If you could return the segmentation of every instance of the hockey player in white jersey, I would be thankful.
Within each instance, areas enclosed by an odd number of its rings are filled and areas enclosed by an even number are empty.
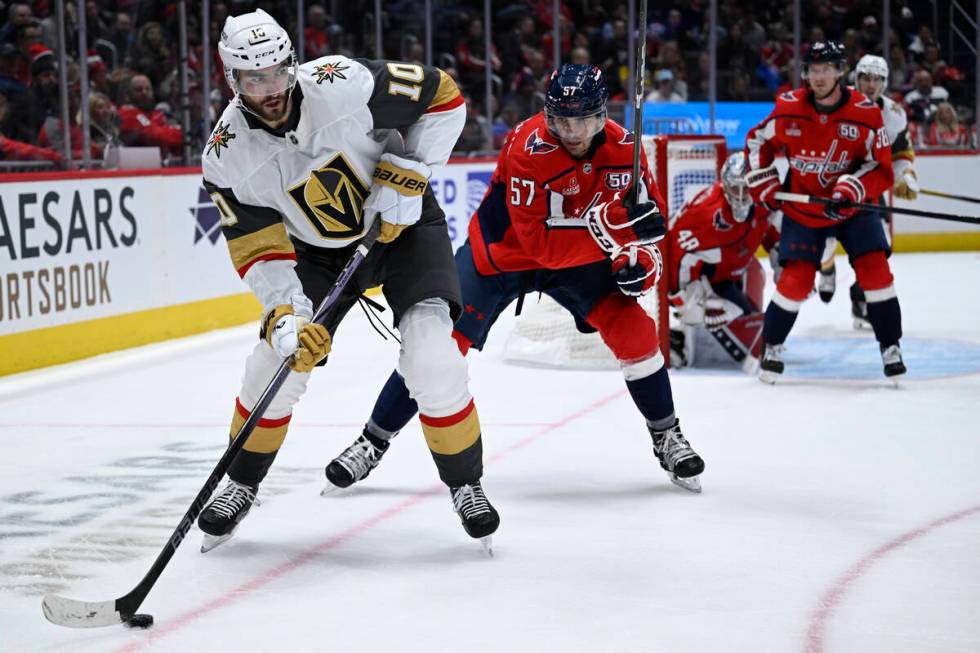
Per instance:
[[[202,156],[205,186],[218,208],[233,265],[263,305],[261,336],[248,358],[230,429],[234,437],[284,357],[294,356],[292,372],[229,469],[227,485],[214,496],[199,518],[206,551],[230,538],[255,501],[258,489],[284,440],[295,403],[304,392],[313,366],[325,363],[337,325],[365,289],[381,284],[401,335],[399,366],[413,397],[434,426],[424,432],[441,479],[449,486],[455,510],[469,536],[485,539],[496,530],[500,519],[481,488],[482,448],[480,423],[467,384],[467,365],[450,334],[461,309],[460,290],[445,218],[428,184],[433,167],[445,165],[465,121],[465,104],[454,81],[440,69],[412,64],[328,56],[297,66],[289,36],[266,11],[257,11],[227,18],[218,47],[227,80],[236,95],[219,119]],[[312,314],[375,219],[383,220],[379,239],[345,290],[324,326],[310,323]]]
[[[881,107],[885,131],[891,143],[894,178],[893,195],[899,199],[912,200],[917,199],[919,188],[913,164],[915,156],[907,130],[908,123],[905,111],[901,105],[883,93],[888,84],[889,68],[885,58],[873,55],[863,55],[855,66],[855,88]],[[830,238],[827,243],[818,281],[818,292],[823,302],[830,302],[836,290],[836,272],[834,258],[837,243],[836,239]],[[855,328],[870,328],[864,292],[856,280],[849,289]]]

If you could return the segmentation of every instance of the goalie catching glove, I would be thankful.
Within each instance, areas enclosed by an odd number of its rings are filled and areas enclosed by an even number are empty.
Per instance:
[[[627,191],[624,197],[622,193],[616,193],[610,201],[598,204],[588,211],[584,217],[590,232],[602,250],[609,254],[616,254],[619,249],[652,244],[664,238],[666,231],[665,222],[656,204],[650,201],[637,204],[633,201],[631,192]]]
[[[265,339],[278,354],[285,358],[293,356],[290,366],[295,372],[310,372],[315,365],[327,356],[331,347],[331,336],[323,325],[311,322],[307,317],[295,314],[293,306],[288,304],[278,306],[268,314],[264,322],[263,331]]]
[[[421,216],[423,196],[428,187],[431,169],[423,163],[387,153],[382,155],[373,173],[373,185],[364,205],[364,215],[378,214],[383,221],[378,242],[387,243],[398,237],[404,229],[418,222]]]
[[[668,299],[678,318],[684,325],[693,326],[702,324],[710,331],[720,329],[745,313],[738,305],[731,301],[715,294],[709,280],[702,276],[696,281],[690,283],[684,288],[675,293],[668,295]]]
[[[615,280],[621,292],[628,296],[639,297],[647,294],[654,288],[662,273],[662,256],[655,245],[633,245],[622,249],[612,257],[612,269]]]

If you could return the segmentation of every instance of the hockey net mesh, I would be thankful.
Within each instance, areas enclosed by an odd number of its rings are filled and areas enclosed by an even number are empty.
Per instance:
[[[504,359],[513,363],[569,369],[619,369],[618,362],[597,333],[583,334],[577,328],[571,315],[547,295],[533,294],[528,297],[504,348]],[[673,217],[681,207],[702,189],[716,181],[726,154],[724,138],[719,136],[661,136],[643,136],[643,144],[649,167],[665,199],[669,218]],[[662,279],[655,290],[639,300],[641,304],[657,323],[662,350],[668,355],[669,335],[667,320],[666,280]],[[666,248],[661,247],[665,269],[670,268]]]

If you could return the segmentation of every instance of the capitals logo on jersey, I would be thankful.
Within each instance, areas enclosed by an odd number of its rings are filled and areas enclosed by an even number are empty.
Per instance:
[[[720,209],[719,211],[716,211],[713,217],[713,224],[714,228],[718,231],[730,231],[732,228],[732,226],[724,220],[723,213]]]
[[[304,214],[317,232],[325,239],[347,239],[359,235],[362,229],[363,205],[368,193],[367,185],[360,180],[342,153],[339,153],[318,169],[311,172],[309,178],[289,189],[288,194]]]
[[[805,151],[791,158],[790,166],[802,175],[816,174],[821,185],[825,187],[831,185],[835,180],[838,173],[847,172],[853,163],[848,159],[848,153],[846,149],[841,152],[839,157],[835,160],[836,152],[838,148],[838,141],[834,138],[827,153],[822,152],[818,155],[815,151],[810,151],[808,156]]]
[[[546,154],[557,150],[558,146],[547,142],[539,136],[537,128],[530,133],[525,144],[525,150],[532,154]]]

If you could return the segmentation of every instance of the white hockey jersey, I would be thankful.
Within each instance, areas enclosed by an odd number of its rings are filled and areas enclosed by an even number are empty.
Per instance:
[[[877,102],[881,109],[885,131],[892,145],[892,164],[896,184],[900,181],[905,170],[911,167],[914,160],[914,153],[907,132],[908,123],[906,113],[902,106],[887,96],[881,95]]]
[[[363,217],[363,203],[369,193],[373,172],[382,153],[388,151],[434,166],[445,165],[465,122],[465,104],[454,81],[440,69],[412,64],[328,56],[298,66],[289,121],[282,127],[273,131],[233,101],[222,113],[202,155],[204,184],[221,213],[223,229],[235,267],[266,305],[282,301],[281,292],[273,292],[251,270],[271,262],[296,260],[291,238],[322,248],[341,248],[359,239],[370,226]]]

